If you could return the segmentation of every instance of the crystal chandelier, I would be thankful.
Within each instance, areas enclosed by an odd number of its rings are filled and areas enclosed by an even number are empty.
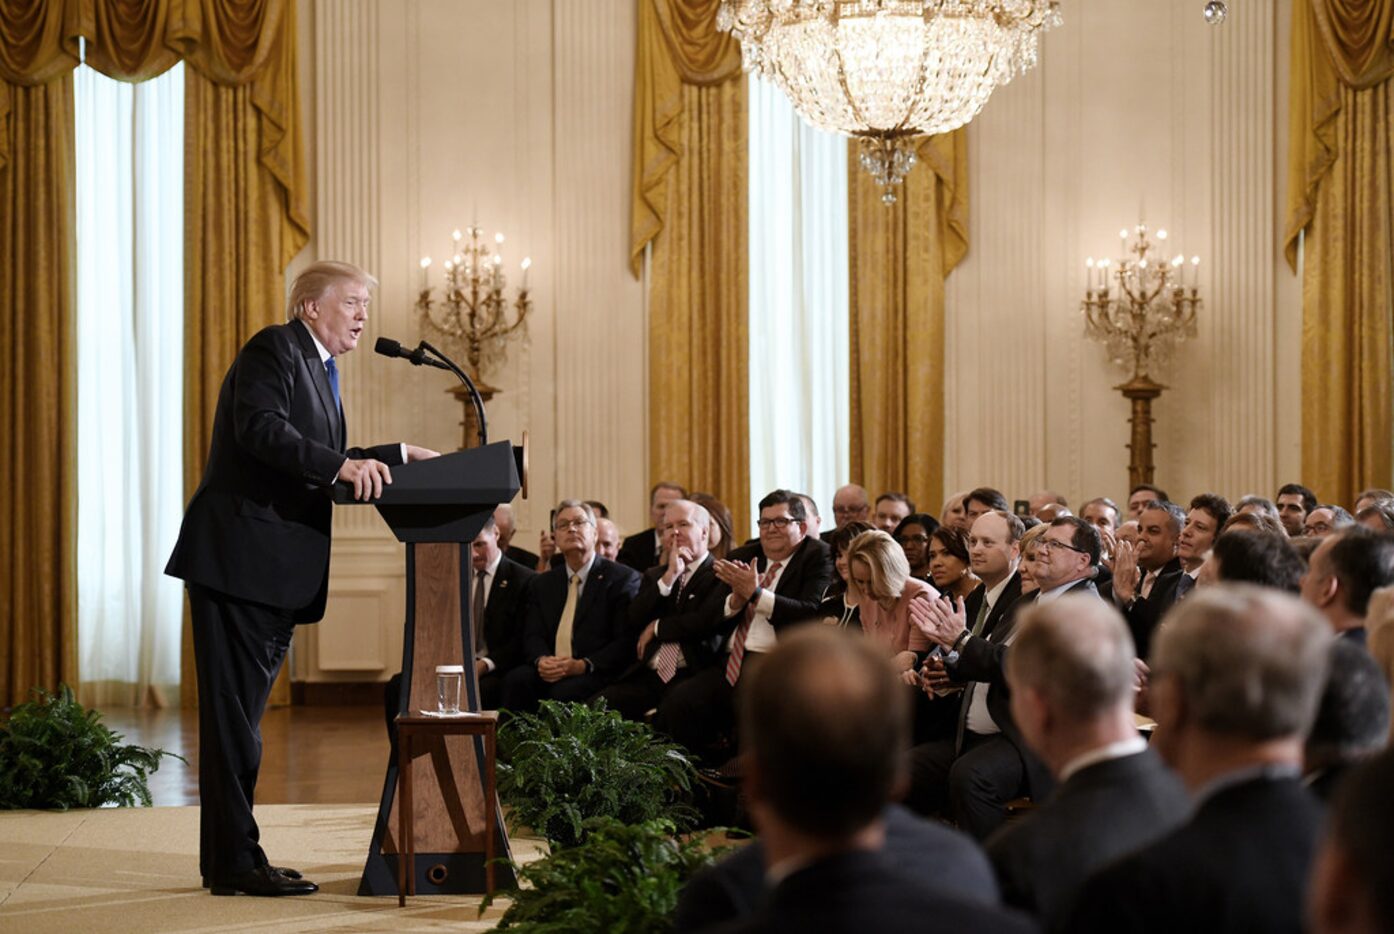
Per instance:
[[[894,189],[914,165],[915,137],[949,132],[972,120],[996,88],[1035,65],[1039,33],[1059,23],[1058,0],[722,0],[717,27],[740,39],[744,68],[779,85],[803,118],[816,127],[860,139],[862,165],[885,190],[882,201],[894,203]]]

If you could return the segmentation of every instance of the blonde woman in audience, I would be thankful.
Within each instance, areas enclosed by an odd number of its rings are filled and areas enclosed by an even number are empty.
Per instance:
[[[1394,685],[1394,586],[1387,586],[1376,589],[1371,596],[1368,606],[1366,617],[1367,647],[1391,684]],[[1391,729],[1391,743],[1394,743],[1394,729]]]
[[[1049,526],[1043,523],[1027,530],[1020,541],[1021,560],[1018,568],[1021,578],[1022,587],[1021,592],[1023,596],[1038,589],[1033,572],[1037,556],[1039,541],[1044,535]]]
[[[968,549],[968,535],[956,528],[942,526],[931,533],[928,548],[928,563],[931,583],[941,592],[957,600],[964,600],[981,582],[971,571]]]
[[[872,530],[857,536],[847,550],[848,590],[847,603],[857,605],[863,631],[894,654],[894,669],[913,681],[916,652],[928,651],[930,643],[924,633],[910,622],[909,608],[913,599],[932,601],[940,596],[932,585],[911,577],[908,562],[902,549],[887,532]]]

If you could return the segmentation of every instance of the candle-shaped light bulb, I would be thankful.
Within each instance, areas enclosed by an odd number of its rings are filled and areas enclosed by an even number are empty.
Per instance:
[[[1157,238],[1160,240],[1167,240],[1167,232],[1164,228],[1157,231]]]
[[[1129,232],[1126,228],[1120,229],[1120,239],[1127,241]]]
[[[501,256],[497,253],[493,255],[492,260],[493,263],[496,267],[501,265]]]
[[[1138,264],[1140,269],[1146,269],[1148,265],[1147,259],[1145,257],[1140,260]]]
[[[1181,267],[1184,263],[1184,258],[1181,254],[1177,254],[1172,261],[1172,265],[1176,267]]]
[[[457,228],[452,233],[452,240],[458,243],[462,238],[462,231]]]
[[[1086,259],[1086,267],[1092,270],[1095,266],[1095,262],[1092,256]]]
[[[1191,260],[1192,265],[1198,267],[1200,260],[1200,256],[1193,256]]]
[[[521,261],[522,277],[522,288],[526,290],[528,281],[528,271],[531,265],[531,261],[530,257],[526,257]]]
[[[430,257],[423,257],[420,261],[419,265],[420,269],[419,276],[419,290],[426,291],[429,287],[429,275],[428,271],[432,261]]]
[[[432,263],[431,257],[423,257],[420,261],[420,267],[424,270],[429,269]]]
[[[500,245],[504,242],[505,238],[503,233],[499,232],[495,234],[495,242]]]

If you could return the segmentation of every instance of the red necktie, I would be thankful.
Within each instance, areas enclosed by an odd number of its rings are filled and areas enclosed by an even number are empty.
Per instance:
[[[755,615],[755,604],[753,600],[746,607],[744,619],[736,631],[730,647],[726,669],[726,681],[734,687],[739,678],[745,651],[746,640]],[[769,586],[782,565],[777,562],[770,565],[760,579],[759,588],[763,590]]]

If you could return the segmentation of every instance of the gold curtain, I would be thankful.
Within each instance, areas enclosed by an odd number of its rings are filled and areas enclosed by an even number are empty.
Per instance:
[[[56,688],[60,682],[77,683],[76,620],[76,501],[75,246],[73,69],[77,62],[77,32],[72,10],[54,3],[0,1],[0,190],[5,208],[0,212],[0,423],[6,426],[9,455],[0,459],[0,655],[0,707],[27,700],[32,687]]]
[[[918,163],[898,189],[894,206],[881,203],[882,188],[859,166],[857,142],[849,142],[850,382],[851,478],[874,490],[904,490],[926,513],[937,514],[943,495],[944,393],[944,279],[966,253],[968,204],[966,129],[926,139],[917,148]]]
[[[1296,269],[1297,243],[1303,234],[1302,439],[1302,477],[1327,502],[1348,503],[1357,490],[1394,483],[1394,416],[1390,400],[1394,337],[1391,333],[1394,299],[1394,102],[1389,81],[1394,74],[1394,0],[1294,0],[1293,12],[1289,155],[1285,247],[1289,262]]]
[[[630,268],[639,275],[646,247],[650,249],[650,475],[653,480],[672,479],[713,493],[730,507],[738,530],[747,527],[750,507],[748,418],[747,281],[747,91],[737,42],[714,28],[719,0],[639,0],[634,130]]]

